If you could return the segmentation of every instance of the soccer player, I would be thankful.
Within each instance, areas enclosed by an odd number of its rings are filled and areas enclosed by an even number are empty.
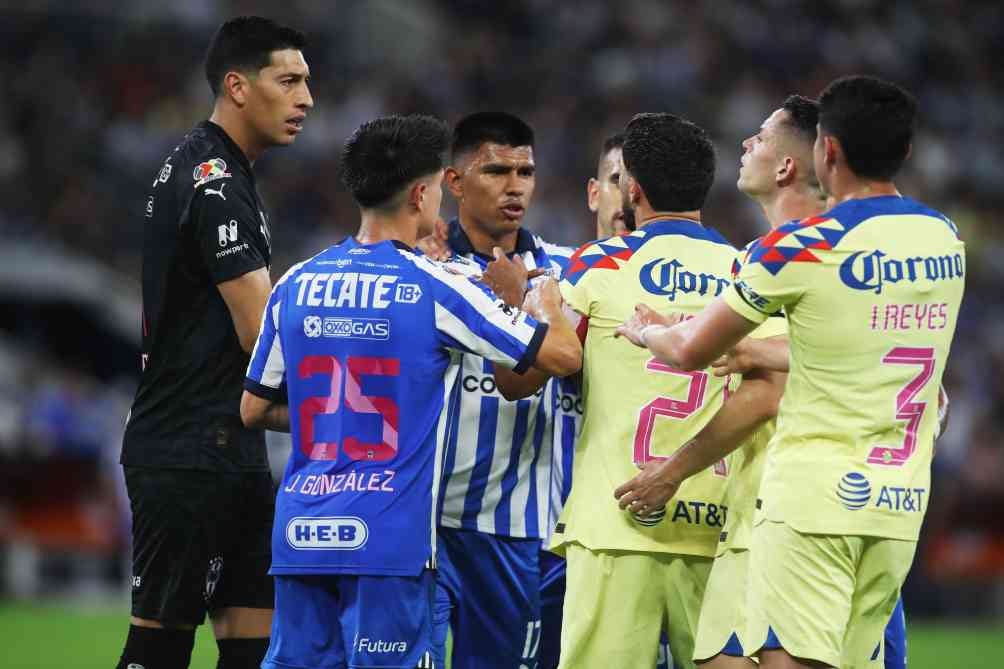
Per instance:
[[[736,605],[746,591],[749,537],[766,446],[775,428],[773,420],[784,389],[786,373],[755,368],[745,370],[741,385],[704,429],[667,460],[646,469],[614,492],[624,510],[637,503],[650,509],[664,508],[681,481],[715,464],[741,445],[733,459],[724,504],[729,511],[701,607],[694,658],[709,669],[753,667],[752,661],[745,657],[744,607]],[[793,219],[801,219],[820,212],[826,202],[812,168],[812,152],[818,119],[816,103],[801,96],[791,96],[763,122],[757,133],[743,141],[744,152],[737,188],[761,206],[772,230]],[[786,340],[787,326],[783,313],[777,312],[750,336]],[[746,261],[747,249],[740,253],[733,274]]]
[[[754,247],[733,288],[696,318],[673,326],[645,325],[645,306],[618,330],[664,363],[692,370],[710,362],[782,307],[789,321],[791,369],[761,486],[750,547],[747,640],[764,667],[867,666],[878,659],[883,631],[895,607],[899,591],[914,556],[920,526],[929,501],[929,471],[937,419],[938,388],[950,348],[964,289],[965,251],[955,226],[944,215],[899,194],[892,180],[911,151],[916,101],[900,87],[871,77],[855,76],[835,80],[821,93],[814,162],[817,179],[838,204],[824,214],[781,226]]]
[[[581,394],[581,378],[575,376],[557,380],[550,386],[555,394],[555,413],[553,425],[553,463],[549,531],[553,531],[572,486],[572,466],[576,441],[581,431],[583,415],[583,402]],[[620,173],[623,169],[622,149],[624,140],[623,133],[617,133],[604,140],[599,157],[596,175],[587,181],[587,208],[596,215],[596,235],[601,239],[633,230],[633,210],[624,208],[619,186]],[[540,556],[541,590],[541,639],[538,662],[539,669],[557,669],[559,661],[562,610],[565,593],[566,571],[565,559],[545,549]],[[533,381],[533,372],[528,372],[523,375],[522,383],[531,383],[533,387],[512,392],[529,396],[547,381],[543,378]],[[661,642],[657,667],[665,666],[668,650]],[[502,391],[507,393],[506,384],[501,382]]]
[[[717,232],[702,225],[700,210],[714,178],[714,150],[706,133],[696,125],[669,114],[639,114],[626,126],[620,184],[625,208],[634,208],[637,231],[586,245],[575,253],[562,283],[562,294],[568,305],[587,320],[583,377],[585,403],[582,433],[576,449],[572,488],[550,546],[567,557],[567,583],[561,639],[561,667],[654,667],[661,629],[666,626],[676,666],[690,667],[700,602],[725,514],[721,507],[726,471],[719,467],[691,480],[677,505],[659,523],[636,518],[618,508],[612,490],[648,462],[662,459],[702,428],[722,403],[724,382],[705,372],[680,372],[612,337],[614,328],[630,313],[632,301],[642,300],[660,309],[696,313],[727,289],[735,250]]]
[[[303,56],[304,35],[263,18],[244,17],[225,22],[214,36],[206,58],[206,77],[216,99],[211,118],[197,125],[168,156],[154,178],[139,223],[143,228],[143,373],[126,427],[121,458],[133,516],[132,616],[119,668],[188,667],[195,631],[209,611],[219,648],[220,666],[228,669],[258,667],[267,646],[273,598],[272,579],[267,575],[274,497],[262,430],[244,428],[238,415],[242,381],[270,288],[270,230],[265,208],[257,191],[252,166],[268,147],[292,145],[313,102],[308,87],[309,70]]]
[[[493,362],[479,355],[467,353],[455,360],[461,368],[445,412],[449,424],[441,491],[440,546],[437,599],[437,649],[444,654],[447,630],[452,627],[454,667],[514,667],[535,665],[540,638],[539,587],[539,556],[542,538],[547,531],[550,487],[552,476],[551,424],[554,408],[549,388],[527,398],[509,402],[500,392],[495,379]],[[480,112],[461,119],[454,129],[451,164],[446,171],[446,185],[458,203],[458,218],[448,224],[448,242],[455,260],[487,271],[491,263],[520,264],[558,276],[562,270],[561,248],[548,244],[521,226],[535,187],[534,132],[523,120],[503,112]]]
[[[587,181],[587,204],[590,211],[596,215],[596,239],[602,239],[634,230],[633,221],[628,219],[634,213],[630,210],[624,211],[619,186],[620,174],[623,169],[622,149],[624,138],[621,132],[607,138],[603,143],[596,175]]]
[[[348,141],[343,152],[344,180],[361,210],[359,233],[294,266],[273,289],[245,384],[240,414],[248,425],[292,431],[294,447],[277,498],[271,574],[276,575],[276,610],[265,668],[310,667],[430,667],[436,537],[435,508],[447,414],[442,411],[458,369],[450,360],[456,350],[520,371],[532,364],[558,374],[574,373],[581,365],[581,347],[572,328],[563,320],[557,284],[551,279],[532,291],[526,303],[540,321],[510,307],[457,271],[453,272],[412,250],[420,229],[430,229],[440,210],[444,154],[450,141],[447,125],[429,116],[385,117],[363,125]]]

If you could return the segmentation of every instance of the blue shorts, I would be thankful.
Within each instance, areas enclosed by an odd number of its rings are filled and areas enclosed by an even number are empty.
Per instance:
[[[557,669],[560,657],[560,642],[563,606],[566,582],[566,563],[564,559],[547,551],[542,551],[539,558],[540,566],[540,579],[541,637],[538,658],[538,669]],[[660,640],[656,669],[670,669],[670,651],[665,631],[663,631]]]
[[[332,575],[275,577],[275,608],[268,651],[261,669],[324,669],[389,668],[412,669],[431,666],[432,607],[435,588],[434,571],[425,571],[418,577]]]
[[[447,631],[453,629],[452,666],[467,669],[513,669],[520,666],[535,667],[540,639],[539,561],[541,540],[502,537],[466,530],[439,528],[434,623],[434,659],[437,666],[445,666],[445,647]]]
[[[907,669],[907,647],[905,615],[902,598],[900,598],[885,630],[884,637],[885,648],[884,659],[885,669]]]
[[[541,582],[540,587],[541,639],[538,657],[538,669],[558,669],[562,615],[566,578],[565,579],[566,564],[564,559],[552,553],[544,551],[539,556]]]

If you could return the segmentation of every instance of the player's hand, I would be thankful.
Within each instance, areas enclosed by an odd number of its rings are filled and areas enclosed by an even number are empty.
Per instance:
[[[663,510],[668,502],[678,491],[680,484],[672,474],[672,459],[663,461],[641,464],[642,471],[614,491],[614,496],[618,501],[621,509],[630,511],[640,517],[647,517],[652,514]]]
[[[737,343],[735,347],[711,363],[715,377],[723,377],[733,374],[747,374],[753,367],[753,360],[750,354],[750,342],[749,338],[744,338]]]
[[[521,257],[515,255],[512,259],[508,258],[501,248],[495,247],[492,252],[496,260],[490,261],[482,275],[482,281],[500,298],[508,305],[518,307],[523,304],[529,279],[537,277],[545,272],[540,269],[528,271]]]
[[[623,336],[636,346],[648,348],[642,339],[642,330],[651,325],[658,325],[668,327],[675,325],[683,320],[685,316],[681,313],[660,314],[644,304],[637,304],[631,317],[615,330],[615,336]]]
[[[435,223],[432,234],[425,236],[417,241],[416,245],[428,258],[438,261],[444,261],[451,257],[453,252],[448,243],[448,227],[442,218],[438,218]]]
[[[550,323],[554,317],[563,317],[562,310],[562,299],[557,281],[549,276],[527,293],[521,307],[536,320]]]

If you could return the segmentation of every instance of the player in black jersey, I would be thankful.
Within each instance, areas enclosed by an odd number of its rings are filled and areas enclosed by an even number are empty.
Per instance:
[[[133,516],[132,618],[119,669],[183,669],[189,665],[195,630],[209,611],[220,652],[219,668],[241,669],[259,666],[267,646],[273,605],[272,581],[268,575],[274,494],[265,454],[264,432],[244,429],[238,412],[243,380],[271,287],[269,222],[256,186],[251,164],[268,148],[293,143],[313,102],[308,88],[309,70],[303,56],[304,35],[261,17],[241,17],[224,23],[214,37],[206,56],[206,75],[216,99],[211,118],[197,125],[175,148],[156,173],[139,219],[143,226],[143,373],[126,427],[122,457]]]

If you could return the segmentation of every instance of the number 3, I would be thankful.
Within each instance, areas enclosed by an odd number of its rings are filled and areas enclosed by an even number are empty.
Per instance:
[[[896,420],[907,420],[905,437],[901,447],[895,449],[885,446],[874,447],[867,458],[868,463],[891,466],[901,466],[909,459],[916,449],[918,428],[928,402],[913,402],[915,397],[933,376],[935,365],[935,352],[933,347],[894,347],[882,359],[883,364],[910,365],[921,365],[921,371],[903,387],[896,397]]]

